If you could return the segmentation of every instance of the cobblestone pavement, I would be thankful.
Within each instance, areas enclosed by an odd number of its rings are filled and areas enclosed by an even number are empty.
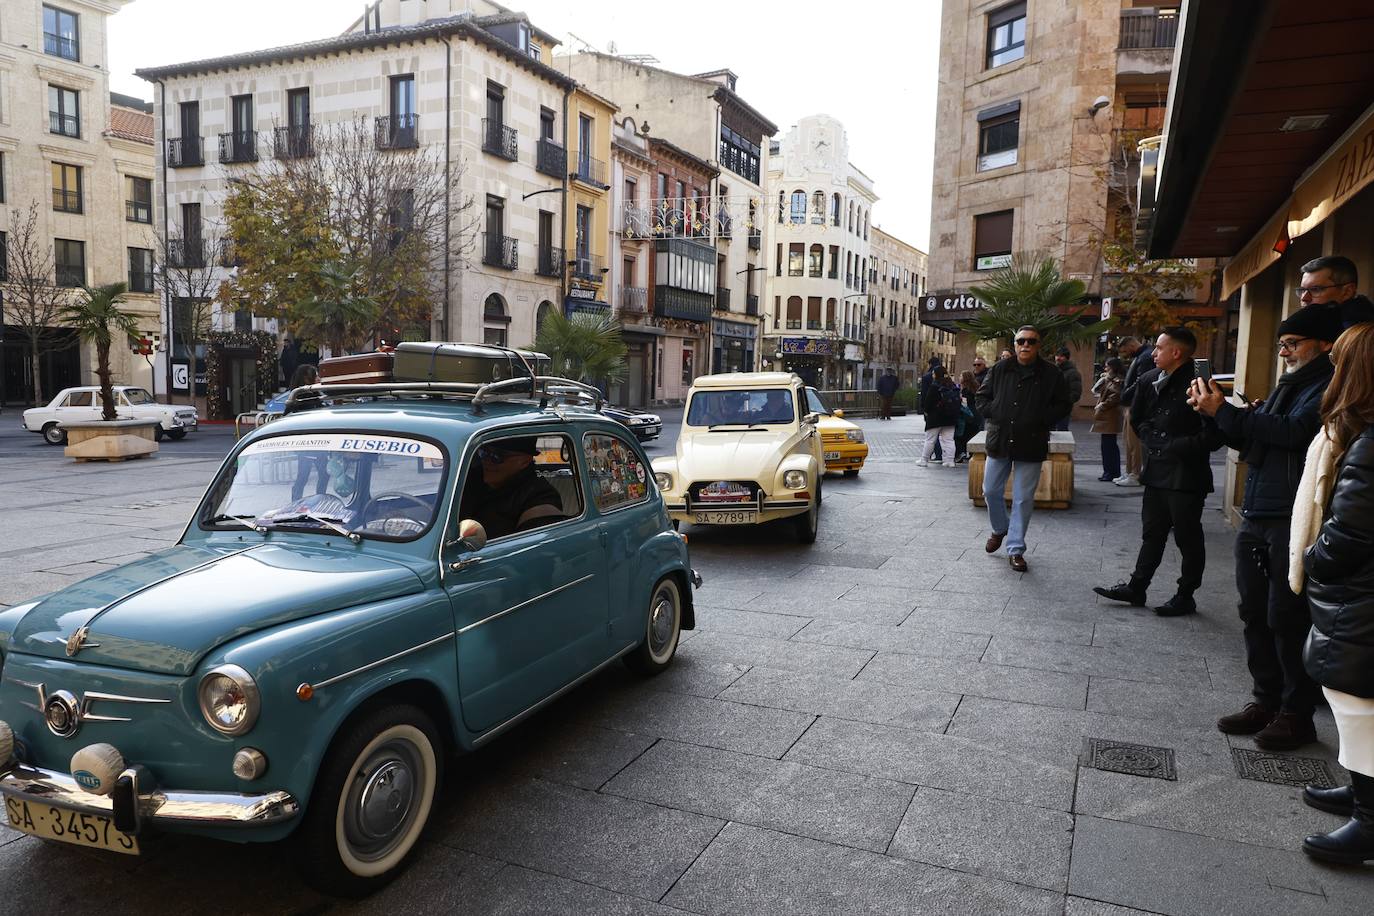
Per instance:
[[[1034,515],[1026,575],[983,552],[987,520],[967,501],[964,469],[914,468],[920,420],[902,417],[887,424],[865,419],[874,457],[858,479],[827,479],[820,540],[803,548],[781,530],[690,530],[693,559],[707,581],[697,595],[699,628],[686,637],[672,671],[650,682],[610,671],[486,750],[455,763],[423,851],[409,872],[373,900],[347,904],[318,897],[296,881],[281,849],[168,838],[134,861],[47,844],[0,827],[0,913],[321,913],[819,914],[838,913],[1191,914],[1368,913],[1372,870],[1318,867],[1297,851],[1302,835],[1335,827],[1339,819],[1304,807],[1294,786],[1237,777],[1251,742],[1218,734],[1212,721],[1246,702],[1248,688],[1230,573],[1230,534],[1217,511],[1207,513],[1209,563],[1199,616],[1177,619],[1099,602],[1089,587],[1123,579],[1137,547],[1139,492],[1096,482],[1095,441],[1081,444],[1074,509]],[[222,428],[164,445],[157,459],[113,466],[72,464],[31,437],[14,435],[0,432],[1,604],[16,602],[173,542],[231,438]],[[1322,743],[1281,761],[1257,761],[1261,774],[1281,779],[1304,765],[1326,765],[1337,779],[1334,727],[1321,716]],[[1167,598],[1178,560],[1170,557],[1151,598]],[[1117,772],[1135,767],[1169,779]]]

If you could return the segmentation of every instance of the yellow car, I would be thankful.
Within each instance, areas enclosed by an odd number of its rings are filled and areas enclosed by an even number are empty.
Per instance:
[[[843,410],[827,408],[816,389],[807,386],[805,393],[809,411],[820,415],[818,427],[821,437],[824,464],[827,472],[838,471],[849,477],[857,476],[869,452],[863,430],[854,423],[843,419]]]

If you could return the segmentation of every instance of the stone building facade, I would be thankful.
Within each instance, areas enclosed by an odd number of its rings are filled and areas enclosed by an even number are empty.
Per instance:
[[[938,357],[946,367],[963,368],[956,365],[955,334],[922,320],[929,259],[925,252],[875,226],[872,231],[871,256],[873,261],[867,357],[861,375],[862,387],[871,387],[885,369],[893,369],[904,385],[914,385],[926,368],[930,357]]]
[[[110,94],[106,23],[128,0],[8,0],[0,6],[0,276],[8,269],[7,248],[18,241],[13,234],[36,202],[38,221],[35,239],[53,265],[52,281],[79,295],[78,287],[124,282],[131,288],[121,307],[137,316],[140,333],[150,344],[161,339],[162,328],[153,275],[154,222],[152,119],[139,100]],[[65,386],[95,383],[95,349],[87,344],[73,345],[70,333],[54,328],[51,346],[39,360],[41,394],[45,400]],[[32,361],[23,335],[18,331],[17,305],[11,303],[0,324],[0,404],[24,405],[33,402]],[[115,382],[165,390],[147,359],[120,340],[110,350]]]

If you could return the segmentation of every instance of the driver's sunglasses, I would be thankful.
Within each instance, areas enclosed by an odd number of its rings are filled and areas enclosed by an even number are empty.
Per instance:
[[[1034,346],[1039,345],[1041,341],[1037,338],[1018,338],[1014,341],[1017,346]]]
[[[502,449],[486,446],[477,448],[476,456],[479,460],[485,463],[499,464],[518,452],[509,451]]]

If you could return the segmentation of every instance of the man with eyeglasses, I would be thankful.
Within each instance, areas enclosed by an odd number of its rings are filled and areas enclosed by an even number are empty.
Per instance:
[[[1342,329],[1338,312],[1320,308],[1301,308],[1279,325],[1277,346],[1286,370],[1265,402],[1238,407],[1228,402],[1217,384],[1194,379],[1188,400],[1195,410],[1214,419],[1230,447],[1238,449],[1247,465],[1241,524],[1235,546],[1236,583],[1254,699],[1239,712],[1218,718],[1217,729],[1228,734],[1252,735],[1262,750],[1293,750],[1317,739],[1312,717],[1319,690],[1304,668],[1301,654],[1311,623],[1309,606],[1304,596],[1294,595],[1288,585],[1290,520],[1309,445],[1321,426],[1320,404],[1334,370],[1328,354]]]
[[[972,370],[974,374],[975,390],[980,387],[986,379],[989,368],[986,361],[983,357],[979,356],[972,361]]]
[[[461,517],[474,519],[482,524],[489,540],[554,522],[562,518],[562,499],[558,491],[536,473],[533,463],[538,452],[536,437],[518,437],[487,443],[478,448],[465,486],[460,513]]]
[[[1022,326],[1014,337],[1015,359],[1002,360],[990,368],[975,397],[979,413],[985,420],[987,458],[984,476],[984,494],[992,532],[985,545],[986,553],[997,552],[1005,538],[1010,567],[1019,572],[1027,571],[1025,535],[1034,505],[1034,495],[1048,451],[1051,432],[1056,422],[1069,414],[1072,406],[1067,379],[1056,366],[1041,357],[1042,336],[1034,326]],[[1008,476],[1013,478],[1012,512],[1008,518],[1004,494]]]
[[[1140,377],[1129,418],[1146,451],[1140,479],[1145,489],[1142,505],[1142,540],[1134,569],[1128,581],[1092,590],[1101,596],[1136,606],[1146,605],[1146,592],[1164,554],[1171,529],[1182,558],[1176,594],[1153,611],[1160,616],[1179,616],[1197,612],[1194,593],[1201,586],[1205,567],[1205,539],[1200,519],[1207,494],[1214,490],[1209,455],[1224,444],[1216,424],[1192,409],[1187,399],[1195,376],[1193,358],[1197,345],[1195,334],[1183,327],[1170,327],[1158,336],[1153,350],[1156,368]]]
[[[1366,297],[1357,293],[1358,273],[1356,266],[1350,259],[1340,256],[1323,256],[1303,264],[1301,285],[1294,290],[1304,308],[1319,307],[1339,317],[1340,327],[1343,331],[1355,324],[1374,320],[1374,304]]]

